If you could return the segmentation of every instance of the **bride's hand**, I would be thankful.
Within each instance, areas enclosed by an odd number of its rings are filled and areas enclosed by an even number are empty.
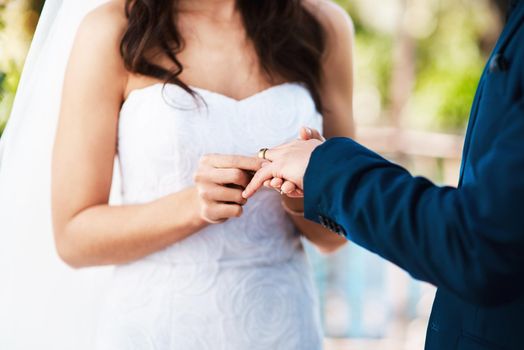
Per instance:
[[[300,189],[293,183],[289,181],[285,181],[280,178],[273,178],[272,180],[268,180],[264,182],[264,187],[272,188],[286,195],[291,198],[302,198],[304,195],[303,191]],[[299,135],[300,140],[307,141],[307,140],[316,139],[323,142],[325,141],[325,139],[318,130],[306,127],[302,127],[300,130]]]
[[[243,211],[242,206],[248,201],[242,197],[242,192],[251,180],[253,172],[259,170],[264,160],[253,157],[211,154],[203,156],[200,160],[199,166],[194,176],[194,180],[198,195],[198,200],[201,218],[207,222],[212,224],[221,223],[233,217],[237,217],[241,216]]]

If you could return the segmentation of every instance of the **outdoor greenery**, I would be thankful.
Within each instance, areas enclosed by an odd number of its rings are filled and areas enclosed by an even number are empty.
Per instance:
[[[378,0],[337,0],[339,4],[346,8],[351,15],[356,29],[356,116],[358,121],[364,124],[392,124],[392,119],[399,118],[403,127],[429,129],[439,131],[462,133],[468,120],[469,110],[482,69],[502,27],[502,15],[500,9],[506,6],[504,1],[472,0],[391,0],[386,2]],[[406,100],[395,101],[395,92],[404,89],[408,96]],[[393,115],[392,106],[399,103],[399,115]],[[400,71],[398,79],[394,80],[394,71]],[[379,98],[369,98],[376,92]],[[369,106],[374,101],[381,106]]]
[[[351,14],[356,30],[356,80],[355,97],[357,122],[366,125],[400,124],[406,127],[462,133],[466,124],[472,99],[483,65],[502,25],[499,7],[504,7],[504,1],[485,0],[364,0],[336,0]],[[44,0],[0,0],[0,136],[8,118],[31,37]]]
[[[25,57],[40,13],[45,0],[0,0],[0,136],[4,128],[11,110],[14,98],[19,81]]]

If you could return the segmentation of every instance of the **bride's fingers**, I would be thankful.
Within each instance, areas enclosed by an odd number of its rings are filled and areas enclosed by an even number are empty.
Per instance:
[[[232,184],[238,185],[245,188],[250,181],[251,175],[247,172],[240,169],[213,168],[199,173],[199,178],[207,179],[211,182],[223,185]]]
[[[300,130],[300,139],[303,140],[308,141],[306,140],[316,139],[323,142],[325,139],[318,130],[307,127],[302,127]]]
[[[295,184],[289,181],[285,181],[282,185],[281,188],[281,192],[287,195],[295,191],[297,188]]]
[[[279,178],[273,178],[270,182],[270,186],[274,188],[275,189],[280,190],[284,182],[283,179]]]
[[[311,129],[310,129],[306,127],[302,127],[300,130],[299,135],[300,139],[303,140],[309,140],[312,138],[312,134]]]
[[[292,198],[298,199],[300,198],[304,198],[304,195],[302,191],[298,189],[297,189],[292,192],[286,194],[287,197]]]
[[[300,192],[297,190],[296,190],[291,193],[285,195],[290,198],[294,198],[299,199],[297,198],[302,198],[304,197],[303,192]]]
[[[266,180],[263,185],[264,187],[271,188],[271,180]]]
[[[211,202],[207,202],[202,208],[202,215],[207,222],[214,224],[222,223],[231,218],[235,217],[239,217],[243,214],[243,210],[242,206],[235,204],[223,203]]]
[[[240,205],[245,205],[247,201],[242,196],[242,191],[236,188],[232,188],[213,184],[203,185],[198,188],[198,193],[201,198],[207,201],[214,202],[228,203],[232,203]]]

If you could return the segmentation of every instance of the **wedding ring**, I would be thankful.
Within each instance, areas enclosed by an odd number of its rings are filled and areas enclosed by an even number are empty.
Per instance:
[[[266,148],[263,148],[259,150],[258,154],[258,158],[262,159],[267,160],[266,157],[266,152],[270,149]]]

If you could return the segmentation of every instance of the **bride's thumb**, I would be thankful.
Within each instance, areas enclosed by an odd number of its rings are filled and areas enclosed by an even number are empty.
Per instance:
[[[299,133],[300,139],[305,141],[309,140],[313,137],[313,133],[311,129],[307,127],[302,127]]]
[[[313,139],[316,139],[320,141],[324,141],[325,140],[322,136],[318,130],[312,129],[308,127],[302,127],[300,131],[300,139],[306,141]]]

